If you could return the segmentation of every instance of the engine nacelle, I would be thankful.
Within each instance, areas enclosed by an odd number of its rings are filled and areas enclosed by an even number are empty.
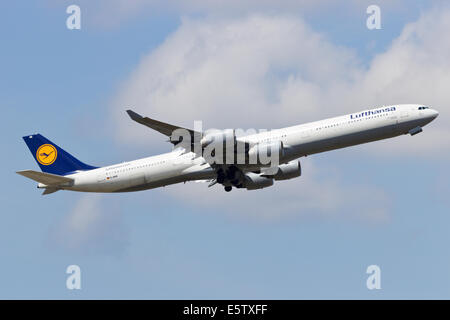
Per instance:
[[[294,178],[301,176],[301,165],[299,160],[294,160],[284,164],[278,166],[278,170],[272,177],[276,180],[286,180]]]
[[[265,177],[255,173],[250,172],[246,174],[245,175],[245,181],[244,185],[247,190],[253,190],[260,189],[272,186],[274,183],[273,179],[268,177]]]
[[[234,146],[236,142],[236,138],[235,131],[234,129],[228,129],[224,130],[212,130],[204,135],[200,141],[202,148],[204,148],[209,145],[212,144],[220,146],[221,144],[225,149],[227,145],[228,146]]]
[[[269,164],[275,161],[278,162],[284,155],[284,149],[282,141],[274,141],[266,143],[260,143],[251,147],[248,152],[248,158],[250,164]]]

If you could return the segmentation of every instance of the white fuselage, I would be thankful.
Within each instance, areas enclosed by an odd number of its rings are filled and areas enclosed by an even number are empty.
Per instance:
[[[342,116],[285,128],[273,130],[238,138],[240,140],[255,144],[273,141],[281,141],[287,149],[279,163],[284,163],[308,155],[364,143],[393,137],[408,133],[411,129],[424,126],[433,120],[438,115],[437,111],[430,109],[419,109],[420,105],[411,104],[380,107]],[[216,174],[213,168],[207,163],[203,157],[196,156],[193,152],[186,152],[182,149],[176,149],[169,153],[87,171],[78,172],[67,176],[74,179],[74,184],[70,187],[63,188],[68,190],[88,192],[122,192],[144,190],[187,181],[215,178]]]

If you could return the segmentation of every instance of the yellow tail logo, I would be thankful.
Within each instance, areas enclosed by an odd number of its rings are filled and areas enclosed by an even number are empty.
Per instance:
[[[49,165],[53,164],[57,158],[57,150],[53,145],[49,144],[44,144],[38,148],[36,155],[36,158],[40,164],[48,166]]]

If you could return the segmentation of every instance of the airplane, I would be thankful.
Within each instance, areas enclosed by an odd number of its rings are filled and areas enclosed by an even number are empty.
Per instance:
[[[16,173],[38,182],[37,188],[44,189],[43,195],[62,190],[85,192],[112,193],[140,191],[188,181],[196,181],[209,182],[209,187],[220,183],[228,193],[234,188],[238,189],[255,190],[272,186],[274,181],[287,180],[301,176],[301,166],[299,158],[314,154],[408,134],[412,136],[422,132],[422,127],[434,120],[440,114],[435,110],[425,105],[411,104],[378,107],[354,113],[299,125],[237,137],[234,130],[210,131],[200,132],[173,125],[142,116],[131,110],[126,110],[131,119],[167,136],[174,146],[171,152],[136,160],[103,167],[90,166],[80,161],[52,142],[39,134],[30,135],[23,138],[42,171],[27,170]],[[273,164],[263,163],[260,151],[270,149],[271,153],[278,156],[278,161]],[[217,142],[231,141],[232,148],[216,158],[211,157],[215,151],[223,151]],[[182,144],[184,137],[173,135],[177,130],[181,130],[194,140]],[[208,156],[205,155],[205,151],[216,143],[219,147]],[[229,157],[232,161],[216,161],[222,157]],[[249,161],[251,154],[256,161]],[[238,162],[238,155],[242,161]]]

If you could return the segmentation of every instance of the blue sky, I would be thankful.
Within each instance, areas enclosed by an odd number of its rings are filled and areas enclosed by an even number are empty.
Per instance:
[[[382,298],[450,298],[449,211],[449,190],[448,87],[450,45],[448,39],[450,9],[441,1],[381,1],[382,30],[369,31],[365,26],[367,2],[279,2],[276,7],[265,0],[260,6],[232,1],[215,6],[193,1],[165,3],[154,1],[116,1],[79,2],[82,12],[82,29],[70,31],[65,26],[67,1],[19,1],[1,4],[0,97],[3,112],[2,143],[9,153],[0,159],[3,169],[1,196],[3,207],[0,226],[0,298],[60,298],[64,299],[119,298],[155,299],[188,298],[262,298],[266,299],[335,298],[377,299]],[[41,133],[82,160],[92,165],[105,165],[169,151],[165,138],[133,123],[125,114],[125,105],[165,121],[189,125],[195,120],[205,120],[205,125],[255,127],[286,126],[364,109],[371,105],[416,102],[432,105],[441,112],[440,117],[416,137],[404,137],[302,158],[303,176],[261,191],[224,193],[219,187],[208,189],[205,185],[193,183],[131,194],[95,195],[61,192],[42,197],[35,184],[14,173],[21,169],[39,169],[21,138],[25,134]],[[67,291],[65,269],[73,263],[82,267],[82,290]],[[381,266],[381,290],[366,289],[366,267],[373,264]]]

